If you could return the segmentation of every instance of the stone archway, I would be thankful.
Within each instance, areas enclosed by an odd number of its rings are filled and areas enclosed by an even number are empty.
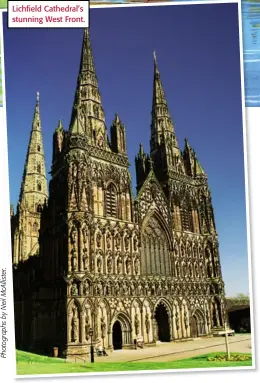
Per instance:
[[[193,314],[191,318],[191,336],[194,338],[205,335],[206,333],[206,328],[205,319],[201,311],[197,309]]]
[[[129,318],[123,313],[119,313],[114,319],[112,322],[111,329],[112,339],[112,343],[114,350],[124,348],[130,345],[132,345],[132,330]]]
[[[112,335],[113,349],[115,350],[122,349],[122,330],[120,322],[117,319],[114,324],[112,330]]]
[[[155,318],[157,323],[158,335],[158,340],[162,341],[163,342],[170,342],[170,337],[171,339],[170,333],[170,329],[169,316],[166,307],[161,303],[159,303],[156,308],[155,311]]]

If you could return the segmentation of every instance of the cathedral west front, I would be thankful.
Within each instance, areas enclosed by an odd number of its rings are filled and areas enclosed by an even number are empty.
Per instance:
[[[181,152],[167,104],[156,57],[154,53],[153,95],[149,153],[145,153],[141,143],[135,159],[137,187],[137,194],[133,195],[127,150],[127,128],[116,114],[108,135],[91,46],[89,29],[84,29],[80,67],[69,129],[65,130],[61,120],[53,133],[53,151],[50,181],[47,185],[40,113],[40,97],[37,97],[18,205],[15,213],[11,210],[16,341],[17,348],[50,353],[53,347],[58,347],[60,356],[88,355],[91,341],[95,344],[101,343],[108,349],[133,348],[136,340],[140,339],[147,345],[210,335],[224,327],[226,319],[224,289],[220,264],[218,241],[210,192],[207,177],[194,151],[187,140]]]

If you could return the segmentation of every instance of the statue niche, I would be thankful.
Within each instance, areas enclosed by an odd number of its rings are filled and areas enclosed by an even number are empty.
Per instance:
[[[142,236],[141,261],[142,273],[146,274],[161,275],[171,275],[170,256],[169,241],[165,230],[160,223],[156,216],[152,216],[143,224]]]

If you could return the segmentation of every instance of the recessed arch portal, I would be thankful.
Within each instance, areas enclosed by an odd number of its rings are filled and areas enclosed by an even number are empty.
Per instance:
[[[129,345],[132,344],[132,330],[130,322],[128,316],[123,313],[119,313],[114,319],[112,322],[111,331],[112,329],[112,341],[114,350],[120,349],[124,348],[125,345]]]
[[[200,310],[197,309],[193,314],[191,320],[191,336],[194,338],[201,336],[206,334],[205,319],[204,315],[203,314]]]
[[[122,349],[122,330],[120,322],[117,320],[116,320],[113,326],[112,332],[113,342],[113,346],[114,350],[121,349]]]
[[[163,342],[170,342],[170,326],[169,315],[167,310],[165,306],[161,301],[157,306],[155,310],[155,318],[157,323],[158,335],[158,340],[162,341]]]

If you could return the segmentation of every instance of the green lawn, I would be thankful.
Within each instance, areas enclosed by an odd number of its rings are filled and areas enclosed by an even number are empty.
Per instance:
[[[0,0],[0,8],[7,8],[7,0]]]
[[[206,359],[209,357],[219,355],[223,355],[223,353],[213,353],[182,360],[169,362],[136,362],[114,363],[102,363],[96,362],[92,364],[90,362],[84,363],[77,363],[67,362],[61,359],[51,358],[21,351],[17,351],[17,375],[52,374],[75,373],[111,372],[145,370],[155,370],[178,369],[201,368],[229,367],[252,366],[252,360],[236,362],[228,361],[221,362],[217,361],[211,362]],[[243,354],[247,356],[251,354]]]

